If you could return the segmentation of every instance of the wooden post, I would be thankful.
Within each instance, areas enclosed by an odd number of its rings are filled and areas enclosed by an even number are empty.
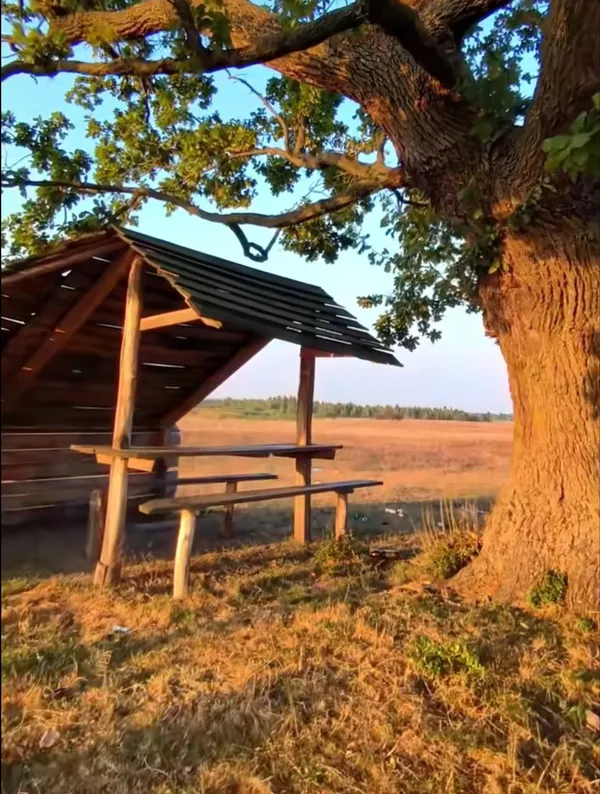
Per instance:
[[[223,523],[223,538],[233,538],[235,533],[234,530],[234,505],[226,505]],[[237,490],[237,482],[226,482],[225,493],[235,493]]]
[[[297,403],[297,444],[304,446],[311,444],[312,440],[312,420],[314,396],[315,364],[315,358],[313,352],[301,348],[300,359],[300,378]],[[294,540],[305,545],[311,541],[311,506],[310,495],[295,496],[294,507]],[[310,485],[311,479],[312,459],[308,456],[304,455],[296,457],[296,485]]]
[[[131,434],[134,415],[140,333],[140,322],[142,311],[142,288],[143,260],[136,258],[131,265],[128,282],[122,338],[117,399],[114,424],[112,446],[119,449],[131,446]],[[127,459],[114,457],[111,464],[104,534],[101,555],[95,570],[94,584],[100,587],[117,582],[120,577],[121,553],[125,527],[127,500],[127,477],[128,463]]]
[[[104,489],[95,489],[90,493],[87,538],[85,552],[86,559],[93,562],[97,562],[99,557],[102,540],[102,534],[104,518],[105,493]]]
[[[348,513],[348,493],[337,493],[337,503],[335,515],[335,538],[339,539],[347,533]]]
[[[196,523],[196,514],[194,510],[181,510],[180,523],[174,566],[174,573],[173,596],[176,599],[183,598],[188,594],[189,573],[190,563]]]

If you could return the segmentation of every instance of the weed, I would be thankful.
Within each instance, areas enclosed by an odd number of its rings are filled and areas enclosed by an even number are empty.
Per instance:
[[[477,533],[466,531],[457,531],[447,535],[439,540],[437,544],[429,553],[429,567],[432,574],[438,578],[447,579],[454,575],[465,566],[479,553],[481,546],[481,538]]]
[[[598,625],[596,621],[592,618],[588,616],[581,616],[576,618],[575,623],[575,627],[580,633],[587,634],[595,632],[598,630]]]
[[[553,604],[558,605],[564,603],[568,584],[566,575],[557,572],[553,570],[548,570],[544,574],[539,583],[530,590],[527,596],[528,602],[532,608],[540,608],[547,605]]]
[[[400,586],[407,583],[413,579],[415,574],[414,566],[409,562],[404,560],[396,561],[388,573],[388,579],[391,585],[396,586]]]
[[[413,642],[409,650],[409,656],[417,670],[427,676],[434,678],[440,678],[459,673],[465,673],[473,677],[480,677],[485,670],[479,659],[477,653],[462,641],[447,643],[436,642],[426,637],[418,636]]]
[[[478,510],[476,505],[469,505],[459,508],[451,502],[441,502],[439,510],[441,521],[436,523],[434,512],[431,507],[423,512],[421,524],[421,540],[426,559],[426,566],[431,574],[437,578],[448,579],[471,561],[481,550],[481,530]]]
[[[338,539],[333,538],[324,542],[316,552],[314,559],[317,569],[323,572],[335,575],[347,575],[353,572],[362,565],[366,550],[365,546],[355,539],[353,534],[349,532]]]

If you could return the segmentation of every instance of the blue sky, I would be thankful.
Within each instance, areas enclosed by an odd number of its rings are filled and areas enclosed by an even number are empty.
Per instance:
[[[512,411],[505,366],[498,347],[484,336],[481,318],[456,309],[449,312],[441,326],[442,340],[434,344],[424,341],[415,352],[397,351],[403,369],[344,359],[322,359],[317,364],[316,399],[362,403],[396,403],[405,405],[448,406],[474,411],[508,412]],[[299,256],[282,251],[276,244],[262,269],[322,286],[369,328],[378,313],[359,308],[356,299],[358,295],[390,291],[392,275],[368,264],[367,258],[351,251],[342,254],[336,264],[307,263]],[[140,216],[140,231],[247,264],[237,241],[227,227],[200,221],[179,210],[168,219],[161,204],[155,203],[144,208]],[[284,343],[274,342],[226,383],[215,396],[258,397],[295,392],[297,382],[298,347]],[[85,149],[83,111],[66,104],[63,97],[70,78],[42,79],[36,83],[31,77],[19,76],[7,81],[2,92],[2,109],[13,111],[19,119],[26,120],[58,110],[65,112],[77,124],[72,143]],[[215,105],[223,117],[244,115],[257,106],[257,99],[249,94],[248,89],[219,75],[220,92]],[[261,212],[278,212],[294,203],[293,196],[273,198],[264,190],[253,208]],[[385,244],[377,215],[367,218],[364,229],[375,243]],[[269,73],[262,66],[246,70],[244,76],[259,89]],[[9,191],[3,195],[3,215],[18,208],[18,197]],[[268,238],[263,229],[248,229],[251,238],[259,242]]]

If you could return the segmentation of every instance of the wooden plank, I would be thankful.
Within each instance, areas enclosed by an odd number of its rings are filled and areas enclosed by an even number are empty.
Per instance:
[[[20,271],[10,272],[2,276],[1,281],[2,288],[16,283],[20,281],[31,279],[38,276],[66,269],[72,266],[80,264],[88,258],[105,256],[112,253],[125,246],[121,240],[114,238],[103,243],[97,243],[93,247],[88,246],[71,253],[67,251],[48,258],[39,264]]]
[[[300,376],[297,403],[297,435],[296,439],[299,446],[309,446],[312,441],[312,422],[314,398],[315,364],[314,356],[301,349],[300,360]],[[307,492],[295,498],[294,507],[294,539],[299,543],[305,545],[311,541],[311,507],[310,496]],[[300,486],[308,486],[311,482],[312,459],[304,456],[296,458],[296,484]]]
[[[148,331],[180,324],[185,323],[198,322],[209,327],[219,329],[223,326],[220,321],[202,316],[195,308],[187,308],[150,316],[142,318],[140,325],[140,331]]]
[[[34,480],[24,480],[20,482],[2,482],[2,507],[47,503],[64,503],[70,500],[87,499],[94,488],[107,488],[109,481],[109,473],[80,476],[42,478]],[[147,493],[156,482],[155,476],[147,473],[136,472],[129,481],[133,493]]]
[[[211,375],[203,378],[192,392],[186,395],[184,400],[162,417],[160,421],[161,426],[167,427],[176,423],[210,394],[266,346],[270,340],[263,338],[258,338],[242,346],[227,362]]]
[[[71,452],[69,456],[52,450],[48,450],[24,458],[18,462],[10,462],[3,454],[1,472],[3,486],[7,483],[55,477],[72,476],[90,476],[99,475],[107,472],[94,459],[82,457],[76,453]]]
[[[339,539],[347,533],[348,517],[348,492],[341,492],[337,494],[337,503],[335,515],[335,538]]]
[[[127,468],[133,471],[152,473],[155,471],[157,461],[154,459],[146,459],[140,458],[138,459],[127,459]],[[108,455],[96,455],[96,463],[110,466],[115,458]]]
[[[174,484],[179,486],[201,484],[217,484],[224,483],[226,484],[256,481],[277,480],[278,476],[274,474],[266,473],[247,473],[242,474],[222,474],[175,479]]]
[[[184,509],[181,513],[180,524],[177,544],[174,565],[173,597],[177,599],[185,597],[188,593],[189,573],[191,556],[196,524],[196,515],[194,511]]]
[[[43,369],[68,343],[71,338],[84,324],[114,287],[124,276],[131,261],[131,252],[127,252],[117,259],[67,313],[60,321],[46,340],[24,364],[18,374],[6,385],[3,397],[4,410],[8,410],[30,386]]]
[[[70,449],[84,454],[105,455],[117,458],[155,458],[176,459],[182,457],[204,457],[227,456],[252,457],[292,457],[303,456],[307,458],[328,459],[338,450],[343,448],[343,445],[316,444],[308,444],[304,446],[293,444],[278,444],[208,447],[190,447],[176,446],[154,447],[130,447],[126,449],[121,449],[105,446],[73,444]]]
[[[2,418],[4,426],[10,425],[12,429],[18,429],[24,431],[31,431],[36,429],[36,420],[43,423],[44,429],[62,432],[68,429],[93,430],[97,432],[110,431],[112,424],[112,409],[106,408],[80,410],[72,406],[46,406],[38,413],[33,413],[32,408],[37,403],[33,400],[18,408],[16,407]]]
[[[138,364],[139,330],[142,311],[142,282],[143,260],[137,257],[130,266],[119,371],[119,381],[113,433],[113,447],[122,448],[130,446],[133,421]],[[103,544],[101,554],[95,571],[94,584],[100,587],[117,582],[120,577],[121,546],[125,528],[127,497],[127,460],[122,458],[114,458],[111,464]]]
[[[72,428],[65,431],[46,431],[41,429],[30,431],[16,431],[12,429],[6,429],[1,435],[2,453],[12,452],[16,454],[29,450],[33,451],[44,450],[61,450],[72,453],[71,446],[75,444],[88,444],[97,445],[110,444],[112,437],[112,431],[83,431],[78,428]],[[139,447],[151,444],[157,432],[153,430],[142,430],[133,432],[132,441]]]
[[[143,504],[139,508],[142,513],[150,515],[159,514],[165,514],[186,509],[201,511],[211,507],[241,504],[289,498],[302,494],[338,493],[342,492],[351,493],[359,488],[375,487],[383,485],[383,481],[367,480],[350,480],[327,483],[312,484],[307,486],[290,486],[268,489],[240,491],[233,493],[209,494],[151,500]]]
[[[48,337],[54,326],[79,297],[78,292],[62,289],[59,283],[52,292],[50,291],[43,305],[37,308],[35,316],[18,331],[14,333],[2,352],[2,384],[7,383],[26,361],[32,351],[37,349]]]

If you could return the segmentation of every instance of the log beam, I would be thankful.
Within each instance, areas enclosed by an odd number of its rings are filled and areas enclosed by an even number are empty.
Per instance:
[[[222,324],[220,321],[204,317],[192,307],[155,315],[148,316],[141,319],[140,326],[140,331],[156,330],[162,328],[184,323],[199,322],[207,326],[218,329],[222,328]]]
[[[314,398],[315,358],[310,350],[301,349],[300,360],[300,377],[297,404],[297,426],[296,441],[298,445],[304,446],[312,444],[312,423]],[[305,545],[311,541],[311,495],[302,495],[295,498],[294,507],[294,539],[299,543]],[[312,457],[305,455],[299,455],[296,460],[296,485],[306,486],[311,484]]]
[[[135,402],[140,334],[140,321],[142,309],[142,280],[144,261],[137,256],[130,267],[126,299],[119,370],[119,381],[113,433],[113,447],[124,449],[130,446]],[[94,584],[100,588],[116,582],[120,579],[121,548],[124,535],[126,514],[128,459],[115,457],[111,464],[107,502],[105,527],[101,555],[95,571]]]
[[[160,419],[160,426],[169,427],[175,424],[191,410],[195,407],[268,344],[271,339],[259,338],[247,343],[242,347],[218,370],[202,380],[194,390],[186,396],[184,400],[173,408]]]
[[[124,277],[134,255],[128,250],[108,267],[97,281],[89,288],[56,325],[46,340],[7,383],[3,396],[3,410],[10,408],[31,386],[44,369],[68,343],[74,335],[87,321],[116,286]]]
[[[112,238],[105,242],[88,245],[77,251],[70,253],[70,249],[45,259],[41,263],[25,269],[10,271],[2,276],[2,285],[6,286],[35,277],[60,270],[65,270],[78,265],[88,259],[95,257],[99,258],[107,256],[123,248],[123,240]]]

